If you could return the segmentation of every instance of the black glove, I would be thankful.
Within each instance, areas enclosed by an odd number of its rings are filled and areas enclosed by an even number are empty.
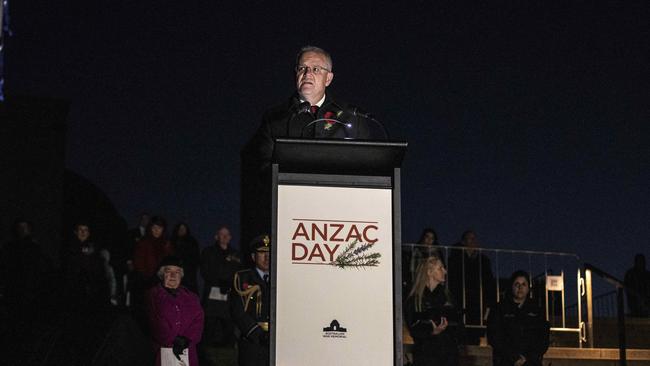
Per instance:
[[[183,352],[184,349],[188,348],[190,342],[188,338],[183,336],[176,336],[174,340],[172,350],[177,359],[180,360],[180,356]]]
[[[270,344],[270,339],[269,332],[263,331],[262,330],[262,335],[260,338],[260,344],[266,347],[268,347]]]
[[[265,335],[264,333],[266,333],[259,327],[257,327],[245,338],[249,341],[254,344],[261,344]]]

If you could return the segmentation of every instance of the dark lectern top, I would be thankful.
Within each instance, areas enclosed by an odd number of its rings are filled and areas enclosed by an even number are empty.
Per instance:
[[[275,142],[271,163],[278,164],[280,172],[292,173],[365,175],[392,176],[394,168],[400,168],[404,156],[407,143],[402,141],[380,141],[358,140],[321,139],[277,138]]]

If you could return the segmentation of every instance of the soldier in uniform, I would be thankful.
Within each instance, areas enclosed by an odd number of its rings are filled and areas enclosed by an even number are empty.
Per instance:
[[[233,287],[229,300],[232,318],[240,333],[238,344],[239,348],[239,366],[256,366],[269,364],[269,332],[270,310],[270,239],[268,235],[263,235],[255,238],[251,243],[253,267],[249,269],[236,272],[234,278]]]

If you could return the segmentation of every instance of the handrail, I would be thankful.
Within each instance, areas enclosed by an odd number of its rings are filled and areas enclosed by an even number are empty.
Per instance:
[[[591,271],[601,277],[608,282],[612,284],[617,287],[621,287],[624,288],[625,286],[624,282],[603,270],[589,263],[584,263],[584,268]]]
[[[600,318],[612,316],[615,316],[616,310],[616,302],[617,290],[611,290],[592,297],[592,302],[593,312],[596,318]],[[576,302],[566,307],[567,311],[570,309],[576,309],[580,303]]]
[[[627,366],[626,353],[626,343],[625,320],[624,297],[624,290],[632,290],[625,287],[624,283],[612,275],[590,263],[584,263],[585,272],[588,272],[596,274],[608,282],[616,287],[617,297],[617,320],[619,344],[619,358],[621,366]]]
[[[539,251],[511,249],[498,248],[476,247],[471,247],[452,245],[434,245],[433,248],[440,248],[456,250],[461,250],[465,249],[481,251],[500,252],[515,254],[527,254],[546,255],[569,256],[574,257],[580,261],[580,257],[575,253],[561,252]],[[426,245],[419,244],[415,243],[402,243],[402,246],[411,247],[426,247]]]

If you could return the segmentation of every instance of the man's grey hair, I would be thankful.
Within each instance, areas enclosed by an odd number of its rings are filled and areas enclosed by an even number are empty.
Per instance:
[[[323,49],[319,47],[310,45],[306,45],[301,48],[297,54],[295,64],[298,65],[303,54],[309,52],[319,53],[325,57],[328,64],[329,64],[328,67],[331,72],[333,69],[333,64],[332,59],[329,53]]]
[[[164,280],[164,272],[166,267],[169,267],[167,266],[161,266],[158,271],[157,274],[160,280]],[[180,272],[181,280],[184,276],[184,271],[182,267],[178,267],[181,269]]]

